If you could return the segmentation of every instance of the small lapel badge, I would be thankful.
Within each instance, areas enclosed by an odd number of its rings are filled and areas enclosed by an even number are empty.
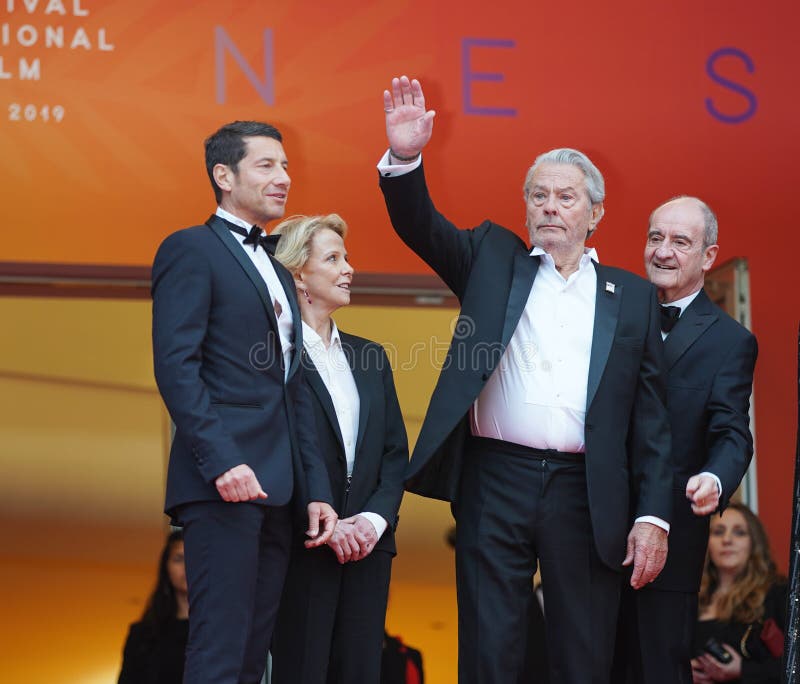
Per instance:
[[[605,284],[605,291],[611,294],[614,294],[615,290],[615,284],[607,281]]]

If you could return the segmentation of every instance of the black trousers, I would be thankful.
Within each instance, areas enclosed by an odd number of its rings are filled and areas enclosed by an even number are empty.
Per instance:
[[[542,576],[550,680],[559,684],[609,684],[622,574],[605,566],[596,552],[590,516],[583,455],[537,450],[491,439],[473,438],[468,443],[457,502],[453,506],[457,521],[456,563],[459,616],[459,684],[520,684],[524,681],[526,636],[532,590],[532,577],[539,563]]]
[[[185,684],[259,684],[263,675],[289,558],[291,527],[289,506],[270,507],[248,503],[228,503],[220,501],[188,504],[181,507],[179,517],[184,526],[185,563],[189,595],[189,630],[184,677]]]
[[[613,669],[614,676],[613,681],[622,684],[693,684],[690,661],[693,655],[694,632],[697,619],[698,603],[697,594],[659,590],[654,588],[646,588],[636,591],[627,586],[623,591]]]
[[[326,546],[309,550],[295,543],[272,646],[272,684],[379,684],[385,619],[393,554],[377,549],[360,561],[339,564],[333,551]]]

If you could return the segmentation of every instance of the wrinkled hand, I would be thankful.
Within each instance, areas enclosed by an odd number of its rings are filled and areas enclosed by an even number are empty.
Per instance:
[[[266,499],[268,495],[263,490],[253,470],[247,464],[241,464],[232,468],[216,478],[215,485],[222,499],[227,502],[236,502],[251,501],[257,499]]]
[[[692,503],[691,507],[696,516],[704,516],[712,513],[719,507],[719,492],[716,481],[711,477],[707,475],[695,475],[688,480],[686,488],[686,496]]]
[[[648,522],[635,522],[628,536],[627,543],[627,554],[623,562],[623,566],[627,566],[633,563],[633,570],[630,582],[633,589],[639,589],[655,579],[663,568],[666,561],[668,545],[666,531],[658,526]]]
[[[696,670],[704,679],[694,679],[694,682],[701,684],[706,684],[706,682],[723,682],[741,679],[741,673],[742,657],[736,650],[726,643],[721,644],[732,657],[731,663],[725,664],[721,663],[710,655],[704,654],[692,660],[692,666],[693,678]]]
[[[416,79],[410,80],[405,76],[392,79],[391,91],[385,90],[383,94],[387,136],[391,151],[400,156],[408,158],[417,156],[428,142],[432,133],[434,110],[426,111],[424,97],[421,85]]]
[[[356,538],[355,527],[351,522],[347,522],[343,520],[339,520],[331,537],[327,543],[336,555],[339,563],[343,564],[357,557],[360,553],[360,547]]]
[[[327,543],[334,531],[338,517],[337,513],[334,510],[329,504],[322,502],[312,502],[307,505],[308,521],[308,528],[305,535],[311,538],[305,541],[305,547],[310,548],[317,547]],[[320,523],[324,524],[321,532],[320,530]]]
[[[334,551],[340,563],[360,560],[368,556],[374,548],[378,539],[375,527],[366,517],[356,515],[339,521],[331,538],[328,542],[328,546]]]
[[[378,539],[377,533],[373,523],[363,516],[357,515],[345,519],[345,522],[351,522],[354,528],[356,539],[359,545],[360,551],[359,556],[351,560],[360,560],[368,556],[374,549]]]

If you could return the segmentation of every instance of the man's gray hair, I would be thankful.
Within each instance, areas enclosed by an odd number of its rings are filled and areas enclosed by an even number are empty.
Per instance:
[[[706,202],[697,197],[686,195],[676,195],[658,206],[651,213],[647,226],[651,228],[654,215],[660,209],[671,202],[681,199],[689,199],[697,202],[703,216],[704,224],[704,236],[703,245],[704,249],[710,246],[717,244],[718,238],[718,220],[716,214]]]
[[[605,189],[604,178],[599,170],[585,154],[577,150],[569,148],[558,148],[539,155],[527,172],[524,185],[524,197],[527,202],[534,173],[542,164],[562,164],[576,166],[583,172],[587,192],[592,205],[603,202],[605,197]]]

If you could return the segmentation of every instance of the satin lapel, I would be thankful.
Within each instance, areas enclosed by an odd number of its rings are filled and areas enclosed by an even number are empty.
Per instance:
[[[340,449],[338,455],[340,459],[344,460],[344,445],[337,416],[329,393],[324,383],[315,366],[303,349],[302,354],[305,360],[304,363],[304,372],[305,378],[312,391],[315,393],[321,405],[339,444]]]
[[[263,278],[253,263],[243,250],[241,245],[233,236],[224,221],[213,214],[206,223],[219,238],[240,265],[258,292],[268,318],[274,331],[278,330],[273,304],[267,287]]]
[[[508,298],[501,342],[503,349],[507,346],[517,326],[528,299],[533,282],[539,267],[540,257],[536,256],[533,257],[528,253],[521,250],[515,253],[514,259],[512,283]]]
[[[664,345],[664,351],[667,368],[670,369],[691,345],[717,320],[718,316],[705,293],[703,289],[683,312],[672,330],[667,336]]]
[[[601,265],[592,261],[597,275],[597,285],[594,323],[588,380],[586,410],[590,407],[595,395],[607,363],[616,330],[623,290],[621,285],[606,280]]]
[[[359,402],[360,406],[357,438],[356,442],[355,453],[357,454],[362,442],[370,410],[370,396],[368,390],[366,374],[367,370],[364,366],[365,361],[369,355],[364,355],[359,352],[351,341],[342,336],[343,348],[348,360],[359,395]]]
[[[270,259],[275,269],[277,275],[283,287],[289,303],[292,316],[293,326],[294,346],[295,352],[292,356],[289,371],[287,375],[287,380],[292,377],[297,370],[299,366],[301,355],[297,353],[297,349],[303,350],[302,322],[301,315],[297,301],[296,294],[296,287],[293,278],[289,272],[274,256],[270,255]]]

